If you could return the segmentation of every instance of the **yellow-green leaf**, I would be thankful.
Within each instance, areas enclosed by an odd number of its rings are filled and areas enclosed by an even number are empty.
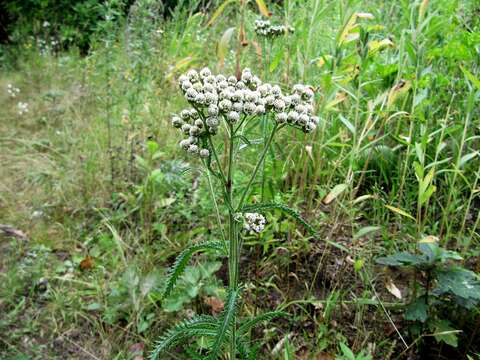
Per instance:
[[[271,14],[268,9],[264,1],[262,0],[256,0],[257,5],[261,14],[264,16],[269,17],[271,16]]]
[[[347,184],[338,184],[333,188],[327,196],[323,199],[323,203],[327,205],[337,198],[347,187]]]
[[[399,208],[391,206],[392,205],[385,205],[386,208],[400,215],[411,219],[415,221],[416,221],[414,217],[405,211]]]
[[[207,26],[211,26],[215,21],[222,13],[229,4],[238,1],[236,0],[226,0],[216,9],[211,18],[207,24]]]
[[[225,60],[226,55],[228,51],[230,41],[234,32],[235,28],[231,27],[226,30],[222,36],[218,44],[217,49],[217,54],[219,67],[220,69],[224,66]]]

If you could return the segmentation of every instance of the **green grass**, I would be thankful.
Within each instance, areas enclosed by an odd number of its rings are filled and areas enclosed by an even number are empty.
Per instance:
[[[314,135],[287,133],[273,144],[251,200],[287,203],[320,232],[316,236],[277,209],[267,215],[268,225],[262,236],[246,238],[247,248],[241,259],[245,315],[254,315],[279,308],[291,314],[251,333],[261,344],[259,358],[265,359],[312,358],[342,353],[345,344],[356,354],[370,352],[375,359],[407,358],[411,354],[422,356],[430,345],[436,358],[473,358],[480,350],[474,340],[480,328],[478,308],[453,321],[456,329],[462,330],[457,349],[435,343],[432,337],[414,337],[402,315],[402,306],[414,293],[410,273],[395,273],[375,265],[374,259],[400,250],[413,251],[421,237],[436,236],[442,245],[463,254],[465,267],[480,272],[479,111],[480,78],[478,5],[473,1],[288,0],[281,6],[267,2],[273,21],[295,26],[295,33],[267,42],[254,36],[253,23],[260,15],[254,2],[245,8],[243,21],[238,3],[229,4],[208,27],[213,12],[196,14],[195,6],[178,8],[168,20],[156,16],[154,3],[139,0],[126,19],[115,23],[106,21],[87,57],[73,50],[43,56],[29,40],[2,53],[11,54],[0,75],[0,224],[8,224],[26,233],[28,240],[0,235],[0,359],[133,359],[138,353],[145,357],[160,333],[186,315],[212,313],[211,298],[226,300],[219,284],[227,279],[225,264],[213,273],[191,270],[181,293],[174,294],[169,304],[180,312],[165,311],[159,300],[167,268],[188,243],[222,238],[200,162],[187,157],[178,146],[179,135],[169,124],[171,114],[186,106],[175,81],[188,68],[205,66],[235,74],[236,59],[269,81],[287,88],[300,81],[316,87],[317,112],[322,121]],[[246,159],[235,182],[247,182],[261,145],[246,148]],[[237,35],[221,37],[232,27],[237,28],[244,22],[248,44],[237,53]],[[401,291],[402,299],[394,298],[385,287],[390,278]],[[13,100],[5,90],[10,82],[22,91]],[[208,263],[216,269],[215,258],[194,258],[193,265]],[[17,102],[29,103],[29,113],[18,115]],[[376,52],[374,45],[387,38],[390,43]],[[255,140],[265,136],[261,127],[253,131]],[[362,15],[353,22],[352,15],[371,12],[373,19]],[[348,254],[332,246],[332,242],[348,249]],[[185,295],[192,283],[197,285],[191,295]],[[346,41],[359,30],[359,40]],[[183,358],[174,352],[171,359]]]

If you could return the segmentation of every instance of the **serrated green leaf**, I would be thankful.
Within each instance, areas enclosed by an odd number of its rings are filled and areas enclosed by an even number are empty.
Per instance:
[[[199,335],[206,336],[215,336],[217,324],[216,319],[211,316],[201,315],[203,316],[198,316],[191,319],[184,320],[168,331],[155,343],[154,348],[150,354],[150,360],[157,360],[161,354],[175,346],[189,340],[193,336]]]
[[[461,330],[457,330],[453,328],[448,320],[437,320],[432,323],[431,327],[434,332],[433,335],[437,342],[443,342],[453,347],[458,347],[458,339],[457,334],[461,332]]]
[[[219,354],[221,349],[224,344],[227,332],[232,325],[237,311],[237,300],[239,295],[240,289],[229,290],[224,310],[218,321],[218,326],[216,334],[214,343],[212,346],[211,351],[208,357],[209,360],[216,360],[220,354]]]
[[[418,298],[407,306],[405,310],[404,316],[406,320],[413,321],[417,321],[424,322],[427,320],[428,316],[428,307],[426,303],[425,299],[423,296]]]
[[[190,246],[181,253],[177,258],[174,264],[169,271],[164,292],[162,298],[165,298],[169,296],[179,278],[183,273],[190,259],[195,253],[203,251],[208,251],[223,252],[224,248],[224,244],[220,242],[214,241],[210,241]]]
[[[246,334],[253,328],[262,322],[267,321],[267,322],[273,320],[274,318],[281,317],[287,317],[288,313],[281,311],[272,311],[270,312],[266,312],[246,321],[239,327],[238,332],[241,334]]]
[[[437,280],[437,286],[434,290],[435,294],[441,295],[449,293],[457,297],[472,301],[476,303],[480,302],[480,282],[478,276],[473,272],[458,266],[453,266],[446,269],[443,269],[436,272]]]

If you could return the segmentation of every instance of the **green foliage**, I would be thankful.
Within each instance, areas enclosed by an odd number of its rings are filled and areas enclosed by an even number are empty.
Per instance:
[[[422,272],[426,273],[425,283],[418,282],[413,285],[423,287],[423,292],[414,297],[405,309],[404,316],[406,320],[423,323],[436,334],[435,339],[456,347],[458,343],[456,335],[458,331],[451,327],[450,321],[442,318],[441,308],[450,308],[456,305],[470,310],[480,302],[480,279],[477,274],[458,265],[452,265],[451,261],[463,260],[461,256],[456,252],[444,249],[431,239],[427,238],[418,244],[419,255],[407,252],[400,252],[390,256],[378,258],[377,263],[390,266],[411,267],[415,269],[418,275]]]
[[[269,210],[273,210],[277,209],[280,210],[291,217],[300,224],[304,226],[306,230],[312,234],[316,234],[317,232],[311,225],[306,222],[300,214],[296,211],[283,204],[277,203],[259,203],[261,204],[256,204],[244,206],[241,211],[244,213],[247,212],[260,212]]]
[[[169,330],[157,340],[151,353],[150,354],[150,359],[153,360],[159,359],[160,354],[161,354],[177,345],[187,342],[194,336],[202,335],[205,336],[216,336],[218,324],[216,319],[210,316],[202,315],[203,316],[198,316],[191,319],[184,320]]]
[[[187,303],[198,297],[202,298],[205,296],[214,296],[217,298],[221,298],[223,294],[222,288],[213,274],[220,269],[221,263],[219,262],[206,262],[197,266],[187,266],[175,285],[174,289],[168,296],[163,298],[162,303],[162,309],[167,312],[171,312],[178,311],[184,308]]]
[[[236,320],[236,315],[238,307],[238,302],[240,291],[239,289],[229,289],[228,294],[226,301],[224,310],[218,320],[218,327],[214,342],[211,349],[208,359],[211,360],[216,360],[220,356],[220,352],[222,348],[225,344],[225,339],[227,339],[227,333],[232,326]]]
[[[192,245],[187,248],[176,258],[175,262],[170,269],[168,274],[164,292],[163,293],[163,299],[169,296],[174,288],[178,280],[186,268],[189,261],[194,254],[200,252],[211,251],[221,253],[224,251],[224,244],[220,242],[211,241],[193,245]]]
[[[256,316],[241,323],[238,329],[239,333],[244,334],[246,334],[252,329],[261,323],[265,321],[268,322],[278,317],[286,317],[289,315],[285,312],[281,311],[270,311],[272,312],[267,312]]]
[[[351,349],[344,343],[340,343],[340,350],[342,351],[342,355],[338,355],[334,358],[337,360],[371,360],[373,359],[371,355],[370,355],[366,352],[362,350],[362,351],[355,355]]]

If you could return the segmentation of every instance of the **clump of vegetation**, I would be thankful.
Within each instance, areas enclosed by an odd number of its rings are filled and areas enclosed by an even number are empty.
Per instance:
[[[295,359],[473,359],[478,358],[480,241],[479,66],[480,23],[478,1],[419,0],[415,1],[351,0],[228,1],[178,0],[32,1],[0,4],[1,29],[0,64],[0,274],[0,359],[48,358],[135,359],[157,356],[162,359],[222,358]]]

